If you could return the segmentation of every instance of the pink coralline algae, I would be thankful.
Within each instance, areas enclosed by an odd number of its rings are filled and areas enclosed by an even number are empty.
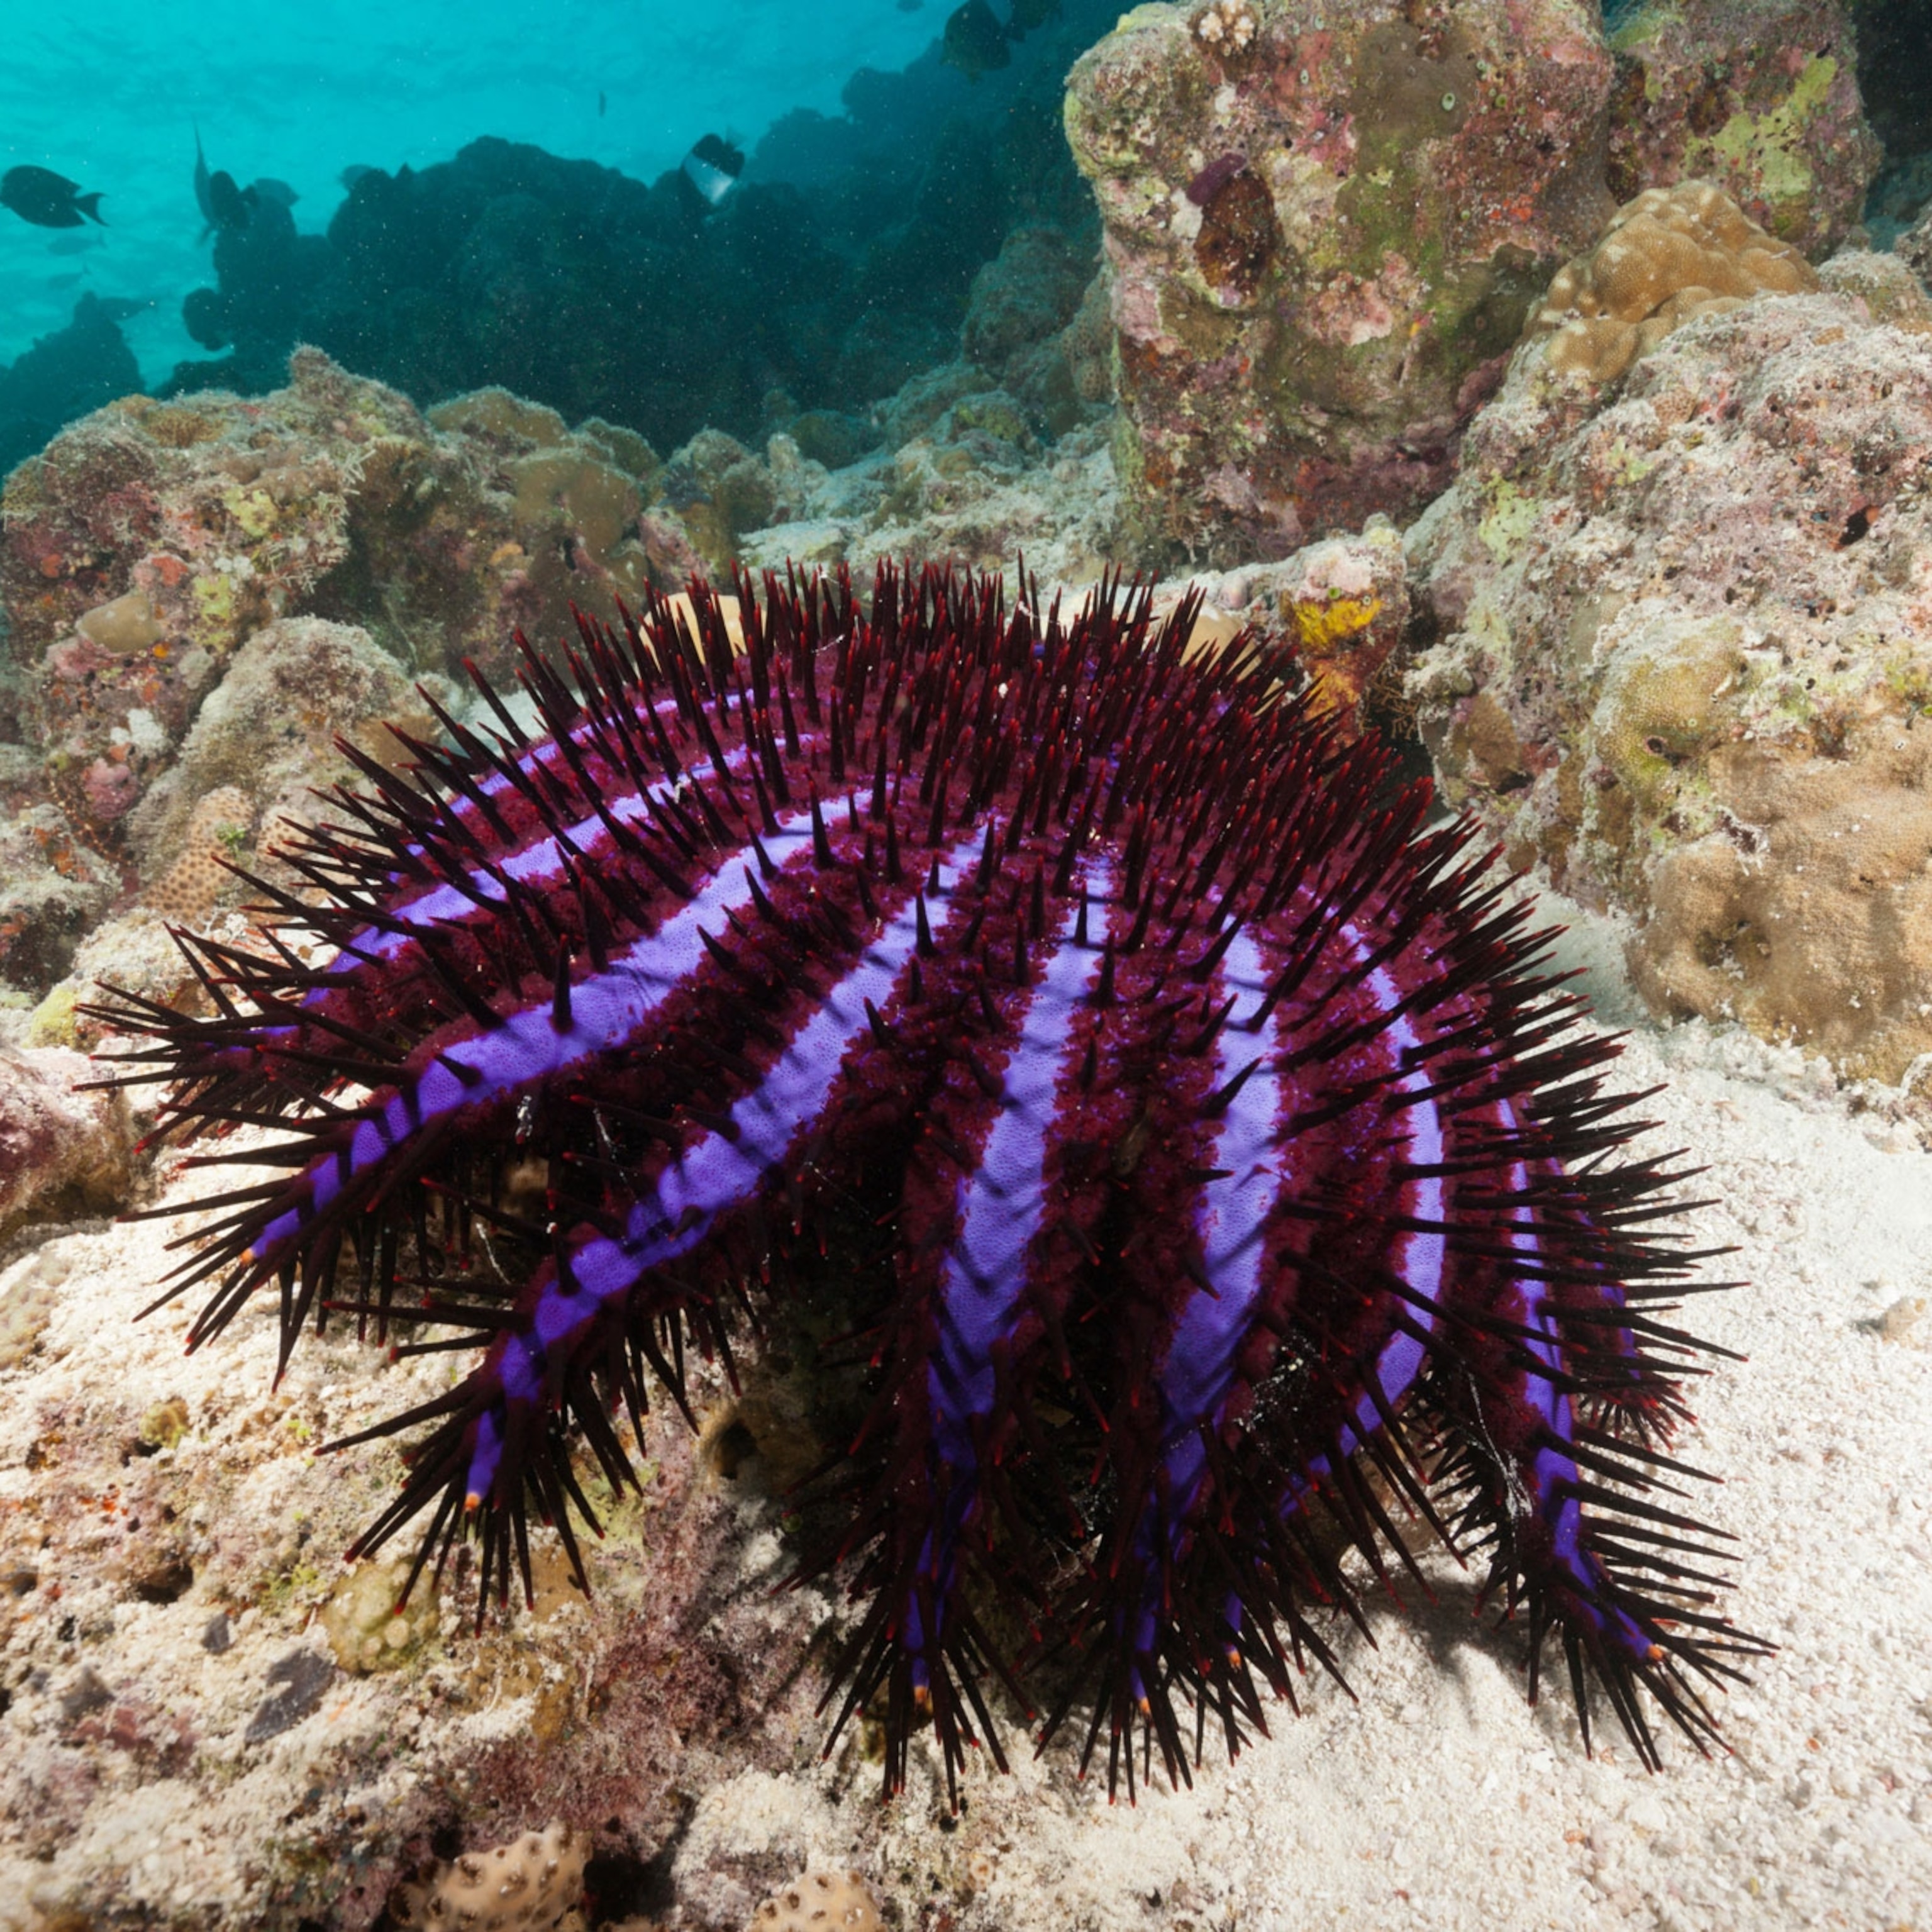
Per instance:
[[[708,589],[617,634],[586,622],[563,676],[531,652],[520,678],[541,736],[482,685],[497,729],[416,744],[413,782],[363,760],[370,786],[288,855],[311,890],[274,892],[283,927],[258,949],[189,941],[212,1008],[198,1017],[124,998],[115,1017],[152,1039],[117,1076],[169,1083],[160,1132],[195,1139],[260,1122],[285,1130],[273,1146],[202,1157],[275,1170],[223,1189],[166,1298],[212,1282],[189,1346],[210,1341],[262,1292],[280,1297],[283,1360],[331,1310],[475,1359],[446,1392],[356,1437],[408,1433],[407,1476],[356,1554],[424,1519],[410,1576],[481,1544],[479,1612],[530,1582],[532,1523],[549,1524],[582,1581],[579,1532],[596,1528],[577,1453],[620,1490],[637,1480],[617,1430],[659,1388],[682,1403],[686,1344],[728,1354],[742,1311],[848,1331],[851,1420],[830,1469],[798,1500],[798,1574],[849,1586],[826,1701],[884,1720],[886,1787],[903,1785],[914,1730],[929,1719],[951,1781],[972,1742],[1002,1752],[989,1698],[1040,1690],[1048,1735],[1070,1718],[1132,1790],[1138,1760],[1185,1776],[1207,1719],[1234,1749],[1311,1659],[1340,1675],[1324,1625],[1362,1614],[1347,1558],[1410,1568],[1413,1524],[1489,1561],[1489,1596],[1523,1622],[1532,1694],[1553,1639],[1588,1727],[1592,1684],[1648,1763],[1660,1713],[1702,1746],[1714,1730],[1701,1691],[1755,1648],[1716,1609],[1711,1531],[1658,1498],[1688,1471],[1665,1449],[1684,1415],[1678,1375],[1702,1351],[1670,1317],[1694,1262],[1657,1234],[1667,1164],[1612,1159],[1635,1129],[1603,1076],[1616,1046],[1571,1030],[1576,1011],[1460,825],[1425,831],[1427,788],[1397,788],[1376,740],[1342,743],[1246,640],[1192,656],[1192,602],[1156,630],[1149,596],[1105,585],[1070,620],[984,579],[885,570],[865,608],[845,581],[739,585],[740,656]],[[312,964],[286,937],[305,927],[327,950]]]

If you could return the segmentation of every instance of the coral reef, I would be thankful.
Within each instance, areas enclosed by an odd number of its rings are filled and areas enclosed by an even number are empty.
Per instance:
[[[1594,7],[1549,0],[1524,8],[1466,0],[1418,26],[1391,0],[1340,11],[1293,0],[1246,12],[1252,36],[1204,36],[1198,8],[1142,6],[1076,64],[1068,84],[1066,132],[1105,220],[1124,416],[1120,463],[1145,548],[1222,562],[1279,558],[1312,536],[1358,526],[1372,511],[1408,514],[1448,481],[1459,430],[1495,382],[1538,291],[1558,262],[1585,247],[1612,207],[1601,177],[1612,68]]]
[[[80,296],[68,326],[39,340],[8,367],[0,366],[0,476],[46,443],[67,422],[141,389],[141,374],[111,305],[90,291]]]
[[[1048,446],[1034,432],[1032,414],[1016,396],[982,387],[986,378],[967,365],[950,365],[895,401],[885,447],[841,471],[806,462],[784,437],[772,439],[772,470],[785,477],[777,502],[786,520],[746,534],[735,546],[740,560],[752,569],[782,568],[787,562],[849,565],[855,572],[870,572],[880,562],[905,555],[927,556],[976,568],[998,568],[1018,555],[1046,581],[1072,586],[1092,582],[1117,565],[1123,550],[1124,518],[1108,434],[1100,426],[1070,429]]]
[[[378,715],[406,715],[411,670],[445,692],[467,658],[499,668],[512,632],[553,636],[568,629],[572,604],[614,614],[619,597],[636,599],[656,570],[641,508],[664,466],[635,434],[594,419],[571,431],[551,412],[494,390],[450,403],[428,423],[401,397],[304,350],[292,359],[288,387],[254,400],[209,392],[172,404],[132,398],[70,428],[7,480],[0,568],[11,664],[0,728],[40,754],[18,772],[12,843],[34,836],[35,807],[75,856],[19,861],[0,904],[0,966],[16,983],[42,984],[61,970],[78,924],[102,902],[87,884],[131,853],[152,880],[166,866],[200,790],[239,783],[260,811],[287,808],[303,784],[326,776],[331,739]],[[674,546],[660,574],[675,584],[698,557]],[[392,758],[394,742],[381,736],[364,748]]]
[[[1880,155],[1866,122],[1858,78],[1857,33],[1840,0],[1653,0],[1622,16],[1611,35],[1618,70],[1610,135],[1609,184],[1620,201],[1695,178],[1711,181],[1773,235],[1814,262],[1838,246],[1858,220]]]
[[[1527,345],[1466,445],[1463,476],[1410,534],[1412,589],[1442,640],[1420,658],[1410,687],[1451,800],[1473,806],[1507,840],[1516,866],[1540,865],[1564,890],[1636,919],[1629,963],[1658,1011],[1726,1016],[1827,1054],[1845,1072],[1895,1082],[1932,1039],[1932,513],[1922,480],[1932,453],[1932,335],[1889,257],[1834,261],[1827,280],[1883,290],[1894,319],[1880,322],[1854,292],[1760,297],[1671,334],[1634,368],[1612,400],[1552,376],[1542,344]]]
[[[694,208],[684,176],[672,170],[651,184],[526,145],[486,137],[434,166],[362,174],[322,236],[297,236],[285,208],[267,208],[215,242],[216,285],[190,295],[183,310],[190,333],[223,359],[182,365],[170,388],[272,388],[296,343],[314,343],[357,372],[392,384],[426,406],[455,394],[500,384],[578,420],[595,416],[628,425],[667,449],[711,427],[757,444],[804,412],[858,412],[950,352],[976,276],[1016,232],[1048,232],[1091,274],[1094,215],[1058,131],[1060,76],[1112,16],[1107,0],[1064,0],[1030,29],[1022,56],[970,90],[934,62],[893,75],[862,71],[844,88],[843,116],[787,116],[760,142],[738,187],[716,210]]]
[[[1551,334],[1546,355],[1550,368],[1600,384],[1615,380],[1671,330],[1702,315],[1726,312],[1754,293],[1803,292],[1818,286],[1818,278],[1796,248],[1774,239],[1746,217],[1728,195],[1708,183],[1688,181],[1671,188],[1646,190],[1618,209],[1595,246],[1558,272],[1528,326],[1531,335]]]

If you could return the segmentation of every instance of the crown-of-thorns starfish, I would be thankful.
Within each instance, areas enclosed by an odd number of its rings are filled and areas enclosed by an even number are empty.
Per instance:
[[[406,780],[350,748],[369,782],[282,854],[299,886],[261,886],[278,921],[323,943],[316,964],[271,929],[260,949],[183,939],[212,1010],[190,1017],[123,993],[104,1014],[153,1040],[118,1077],[171,1082],[160,1132],[193,1138],[244,1123],[286,1130],[273,1148],[208,1156],[284,1172],[195,1204],[224,1216],[166,1292],[215,1283],[189,1340],[207,1342],[266,1288],[280,1292],[282,1360],[332,1307],[478,1356],[454,1388],[365,1432],[413,1432],[402,1490],[351,1552],[366,1553],[427,1514],[410,1582],[470,1534],[481,1541],[479,1611],[528,1572],[530,1517],[552,1526],[582,1579],[576,1526],[596,1527],[572,1460],[580,1450],[619,1487],[652,1384],[682,1402],[686,1344],[726,1353],[734,1323],[815,1292],[828,1243],[865,1309],[866,1417],[809,1508],[801,1576],[843,1575],[853,1606],[826,1698],[883,1717],[888,1789],[904,1784],[910,1732],[929,1714],[951,1786],[968,1744],[999,1745],[988,1680],[1049,1685],[1047,1735],[1088,1703],[1083,1767],[1106,1732],[1111,1783],[1140,1755],[1185,1777],[1210,1714],[1234,1749],[1310,1657],[1337,1671],[1323,1624],[1360,1612],[1357,1576],[1413,1563],[1396,1514],[1490,1561],[1489,1592],[1526,1622],[1532,1696],[1547,1639],[1559,1643],[1586,1724],[1593,1679],[1645,1762],[1657,1762],[1652,1706],[1702,1745],[1714,1729],[1699,1688],[1756,1648],[1714,1608],[1715,1532],[1657,1499],[1690,1472],[1666,1453],[1696,1343],[1667,1318],[1694,1262],[1655,1232],[1676,1175],[1664,1160],[1613,1164],[1632,1097],[1603,1088],[1614,1044],[1587,1034],[1464,824],[1425,830],[1427,787],[1398,788],[1377,742],[1343,742],[1294,699],[1252,642],[1190,656],[1191,604],[1155,626],[1148,592],[1103,584],[1070,620],[986,579],[882,568],[866,608],[844,578],[739,584],[740,650],[706,586],[613,631],[585,620],[561,670],[523,646],[538,736],[478,677],[484,724],[419,742]],[[502,1184],[507,1166],[538,1174],[542,1210],[519,1212]]]

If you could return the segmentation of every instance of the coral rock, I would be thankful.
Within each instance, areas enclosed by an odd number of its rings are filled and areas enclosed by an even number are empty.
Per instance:
[[[1532,346],[1470,435],[1462,476],[1408,536],[1415,592],[1442,640],[1420,658],[1409,685],[1452,802],[1471,804],[1504,837],[1511,857],[1588,903],[1634,916],[1630,961],[1639,986],[1660,1012],[1730,1018],[1828,1054],[1846,1072],[1894,1082],[1932,1045],[1932,509],[1918,482],[1932,456],[1932,338],[1874,320],[1852,294],[1761,296],[1673,334],[1634,366],[1615,402],[1552,376]],[[1865,275],[1841,258],[1833,279],[1891,286],[1882,265]]]
[[[1736,200],[1750,217],[1814,260],[1839,244],[1857,220],[1880,156],[1859,97],[1855,37],[1846,8],[1835,0],[1652,0],[1625,14],[1612,35],[1618,68],[1610,134],[1610,183],[1621,199],[1694,176],[1709,179]]]
[[[0,1232],[8,1232],[28,1218],[64,1212],[110,1210],[124,1202],[130,1184],[130,1141],[126,1108],[116,1094],[74,1092],[91,1074],[82,1057],[56,1048],[20,1052],[0,1046]]]
[[[1079,305],[1094,264],[1090,245],[1083,259],[1057,230],[1028,225],[1009,234],[998,256],[981,268],[974,278],[961,337],[964,358],[1002,380],[1016,355],[1055,334],[1072,320]]]
[[[130,837],[152,866],[209,864],[208,841],[219,839],[221,824],[248,826],[284,814],[308,818],[318,808],[310,792],[350,772],[350,762],[334,749],[340,736],[386,764],[399,764],[407,754],[379,722],[391,716],[430,733],[436,728],[401,668],[360,627],[298,616],[263,626],[237,652],[220,686],[203,704],[171,770],[150,790],[130,827]],[[212,820],[204,818],[211,794],[228,794]],[[146,897],[160,910],[158,884]],[[211,886],[214,881],[204,868],[196,877]]]
[[[1708,182],[1688,182],[1670,189],[1648,189],[1619,209],[1594,247],[1558,272],[1529,327],[1530,337],[1548,336],[1547,356],[1552,368],[1599,383],[1612,380],[1674,328],[1702,315],[1725,313],[1752,295],[1765,292],[1792,293],[1816,289],[1819,279],[1797,250],[1772,236],[1748,218],[1727,194]]]
[[[1105,225],[1124,418],[1120,455],[1142,547],[1156,554],[1278,558],[1313,536],[1360,525],[1372,511],[1408,513],[1448,482],[1460,429],[1493,385],[1544,278],[1592,237],[1612,206],[1600,176],[1612,66],[1594,7],[1576,0],[1461,0],[1418,28],[1393,0],[1336,10],[1306,0],[1259,6],[1141,6],[1077,64],[1070,80],[1066,124],[1077,161],[1093,183]]]
[[[121,884],[111,862],[76,835],[64,817],[51,803],[31,803],[10,816],[0,808],[0,977],[16,987],[38,991],[61,976],[82,936],[104,913]]]
[[[566,632],[572,603],[608,615],[655,580],[674,588],[686,573],[676,555],[654,558],[638,520],[658,459],[635,433],[592,419],[572,433],[554,412],[493,388],[440,406],[428,424],[402,396],[304,349],[291,358],[288,387],[250,400],[212,391],[172,403],[131,397],[71,426],[7,480],[0,546],[0,592],[10,615],[8,646],[26,686],[19,717],[0,722],[41,748],[53,796],[84,836],[116,847],[149,786],[167,767],[202,698],[248,638],[280,618],[310,614],[362,626],[421,670],[459,674],[464,657],[501,668],[505,639],[519,626],[541,636]]]

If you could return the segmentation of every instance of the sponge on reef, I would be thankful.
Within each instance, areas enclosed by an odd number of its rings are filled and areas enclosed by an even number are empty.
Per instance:
[[[1818,278],[1799,253],[1759,226],[1721,190],[1706,182],[1689,181],[1669,189],[1649,189],[1619,208],[1594,248],[1559,271],[1526,333],[1530,337],[1550,335],[1548,362],[1558,372],[1580,374],[1597,384],[1615,380],[1676,327],[1697,316],[1734,309],[1750,296],[1763,292],[1798,293],[1816,290]]]

